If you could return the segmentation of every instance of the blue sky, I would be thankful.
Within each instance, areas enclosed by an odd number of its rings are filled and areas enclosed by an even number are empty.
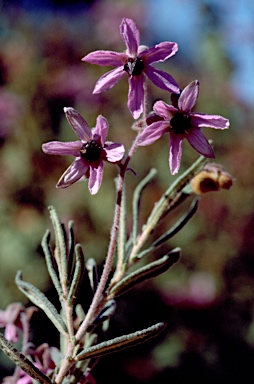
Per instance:
[[[242,100],[250,105],[254,105],[254,0],[198,0],[194,1],[190,0],[148,0],[147,2],[149,13],[149,24],[154,34],[164,40],[178,41],[179,49],[183,50],[184,54],[197,57],[199,42],[203,39],[203,34],[209,29],[209,25],[204,24],[204,18],[200,16],[200,11],[205,4],[213,6],[215,10],[215,16],[219,21],[217,26],[222,37],[221,43],[234,65],[234,69],[230,80],[233,89],[237,90],[238,95]]]

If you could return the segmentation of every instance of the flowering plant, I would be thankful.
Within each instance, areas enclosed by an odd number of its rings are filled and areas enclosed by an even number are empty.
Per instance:
[[[116,201],[109,243],[102,273],[98,279],[95,260],[91,258],[85,261],[82,245],[75,243],[72,221],[67,228],[63,226],[55,209],[49,206],[49,210],[54,232],[54,244],[50,231],[46,231],[42,241],[48,271],[59,297],[61,308],[60,312],[45,295],[32,284],[23,280],[21,270],[16,274],[16,283],[19,288],[35,306],[27,309],[18,303],[10,305],[5,311],[0,311],[0,326],[5,329],[5,337],[0,333],[0,348],[18,365],[12,377],[5,378],[4,383],[32,383],[33,379],[41,383],[96,383],[91,371],[98,357],[120,350],[155,336],[165,328],[165,324],[161,322],[144,329],[109,340],[104,340],[102,336],[109,325],[110,317],[115,313],[117,297],[140,282],[157,276],[166,271],[179,260],[181,251],[178,247],[151,261],[147,260],[146,256],[155,252],[185,225],[196,212],[198,203],[197,195],[213,190],[228,189],[232,186],[232,177],[220,165],[213,163],[207,165],[207,158],[214,158],[214,152],[210,144],[201,131],[205,126],[223,130],[229,127],[229,121],[224,117],[191,112],[197,100],[199,88],[199,81],[194,81],[181,90],[172,76],[152,66],[153,63],[164,61],[174,55],[178,48],[177,43],[167,42],[161,43],[152,48],[141,46],[139,32],[134,20],[123,18],[120,27],[120,34],[127,47],[125,54],[109,51],[96,51],[85,56],[82,61],[100,65],[110,65],[116,68],[102,76],[95,86],[94,93],[99,93],[110,89],[121,79],[127,75],[129,84],[128,107],[135,120],[133,125],[136,131],[136,137],[127,153],[121,143],[106,141],[109,126],[107,121],[102,115],[98,116],[95,128],[90,129],[86,121],[75,109],[68,107],[64,108],[65,116],[80,140],[65,143],[54,141],[43,144],[42,149],[46,154],[75,156],[75,160],[62,175],[56,186],[60,188],[66,188],[78,181],[88,180],[88,188],[91,195],[98,193],[102,183],[104,162],[114,165],[118,172],[116,187]],[[146,221],[140,229],[140,203],[143,191],[156,174],[156,170],[152,169],[146,177],[138,183],[133,193],[132,216],[132,227],[129,233],[126,226],[127,212],[125,195],[127,174],[133,156],[140,146],[151,145],[166,132],[170,133],[169,160],[170,170],[173,175],[178,174],[182,152],[182,142],[185,138],[201,156],[171,184],[155,204]],[[58,331],[61,340],[59,349],[45,343],[37,347],[32,346],[29,340],[29,325],[31,316],[37,308],[43,310]],[[189,197],[194,197],[190,208],[176,224],[152,242],[151,235],[160,221],[178,205]],[[155,113],[149,115],[147,100],[149,95],[146,85],[147,77],[159,88],[172,93],[172,106],[158,100],[153,107]],[[89,282],[93,297],[86,314],[78,293],[85,275]],[[20,339],[22,340],[21,353],[11,343]],[[115,258],[117,263],[113,269]]]

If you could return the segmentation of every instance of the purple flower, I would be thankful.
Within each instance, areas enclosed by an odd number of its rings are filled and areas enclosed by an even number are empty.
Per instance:
[[[169,158],[169,162],[171,173],[175,174],[179,171],[182,152],[182,142],[185,137],[192,147],[202,155],[209,158],[214,158],[214,152],[208,141],[202,133],[200,128],[207,127],[218,129],[225,129],[229,127],[229,120],[223,117],[216,115],[212,115],[190,112],[197,100],[199,89],[199,83],[197,80],[190,83],[182,92],[178,98],[178,101],[174,101],[174,105],[169,105],[162,101],[155,102],[154,109],[161,119],[154,122],[146,128],[144,130],[139,137],[139,145],[144,146],[152,144],[165,133],[170,132]]]
[[[11,342],[18,343],[19,335],[19,331],[23,330],[22,316],[26,315],[28,321],[36,310],[37,312],[37,308],[33,306],[26,308],[20,303],[13,303],[8,305],[5,311],[0,310],[0,328],[5,328],[5,338]]]
[[[124,18],[121,23],[120,28],[120,33],[123,40],[126,45],[127,49],[125,53],[120,53],[112,51],[107,51],[101,50],[93,52],[85,56],[82,60],[94,64],[105,66],[112,66],[117,68],[105,74],[97,81],[93,93],[96,94],[109,90],[121,79],[128,74],[129,87],[128,102],[128,107],[134,118],[137,119],[143,111],[144,97],[144,86],[145,78],[144,74],[157,86],[164,90],[176,93],[180,91],[176,81],[168,74],[150,65],[157,62],[163,62],[175,54],[178,49],[178,45],[173,42],[163,42],[151,48],[140,45],[140,36],[139,31],[132,19]]]
[[[54,357],[59,357],[63,358],[63,357],[58,349],[54,347],[50,347],[45,343],[36,348],[35,350],[31,348],[26,355],[30,357],[34,365],[43,373],[47,375],[52,373],[56,366],[54,361]],[[10,383],[14,383],[21,384],[33,384],[34,380],[26,373],[22,369],[19,372],[19,378],[17,379],[14,372],[14,376],[4,378],[3,383],[6,384]]]
[[[22,327],[20,318],[20,314],[25,311],[25,309],[21,303],[13,303],[8,306],[5,311],[0,310],[0,328],[5,328],[5,335],[6,339],[12,342],[17,342],[19,337],[18,334]]]
[[[102,182],[104,161],[115,163],[119,162],[124,157],[124,147],[122,144],[105,141],[108,130],[108,121],[101,115],[97,117],[96,127],[92,130],[89,127],[87,123],[79,113],[72,108],[64,108],[67,119],[80,140],[79,141],[63,143],[64,142],[53,141],[42,145],[43,151],[48,154],[59,155],[71,155],[77,157],[71,165],[64,173],[56,185],[59,188],[65,188],[69,186],[84,177],[89,179],[88,187],[91,194],[97,194]]]

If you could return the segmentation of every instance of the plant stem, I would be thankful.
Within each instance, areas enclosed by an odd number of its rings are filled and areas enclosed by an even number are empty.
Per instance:
[[[63,382],[64,379],[68,373],[70,369],[73,364],[69,357],[73,355],[74,349],[74,345],[70,342],[69,341],[68,345],[65,358],[63,361],[58,373],[55,379],[55,384],[59,384]]]
[[[111,272],[115,250],[117,243],[117,239],[119,227],[120,215],[122,199],[124,185],[124,181],[127,167],[134,153],[137,148],[137,136],[130,149],[127,157],[124,163],[121,167],[118,182],[116,202],[114,217],[113,223],[111,231],[111,236],[108,251],[101,278],[94,296],[93,300],[86,316],[78,331],[75,336],[78,344],[85,334],[89,325],[90,325],[96,316],[100,309],[100,305],[110,272]]]
[[[89,326],[93,321],[100,310],[103,300],[102,300],[104,291],[112,268],[113,260],[117,243],[117,239],[119,226],[121,206],[125,175],[126,173],[127,167],[131,159],[137,148],[138,134],[130,149],[127,157],[121,166],[118,181],[116,201],[114,216],[109,246],[107,255],[102,274],[90,307],[83,322],[75,335],[76,345],[80,343],[86,332]],[[71,367],[74,363],[73,358],[74,346],[70,341],[66,352],[66,356],[55,380],[55,384],[61,384],[68,373]]]

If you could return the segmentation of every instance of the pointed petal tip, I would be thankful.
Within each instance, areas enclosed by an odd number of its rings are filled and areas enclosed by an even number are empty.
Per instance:
[[[56,186],[56,188],[60,189],[61,188],[66,188],[69,186],[59,183],[57,183]]]
[[[89,188],[89,191],[91,195],[94,195],[98,193],[99,189],[95,188],[97,189],[93,188]]]
[[[178,174],[180,167],[181,163],[181,159],[180,158],[178,159],[173,159],[173,157],[170,161],[169,165],[170,167],[170,171],[173,176],[177,174]]]
[[[120,26],[124,24],[135,24],[135,22],[130,18],[128,18],[124,17],[121,22]]]
[[[134,119],[137,120],[140,116],[142,114],[142,110],[139,110],[135,111],[131,111],[131,113]]]
[[[209,144],[209,147],[203,149],[203,154],[202,151],[197,151],[205,157],[208,158],[215,158],[215,154],[213,149]],[[194,148],[194,149],[198,150],[195,148]]]
[[[192,81],[184,88],[191,87],[196,86],[194,87],[198,86],[199,88],[199,79],[198,81],[197,79]]]
[[[173,169],[175,170],[171,170],[171,173],[172,175],[176,175],[178,173],[178,169]]]
[[[71,113],[71,112],[75,111],[73,107],[64,107],[63,109],[65,114]]]

